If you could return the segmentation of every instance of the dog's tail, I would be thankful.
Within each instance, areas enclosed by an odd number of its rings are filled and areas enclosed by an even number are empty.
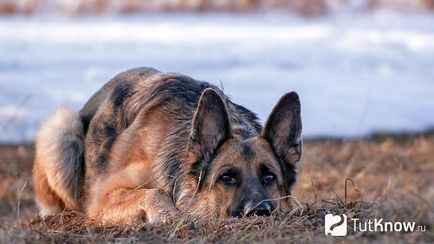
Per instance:
[[[82,194],[84,179],[84,137],[83,126],[78,113],[68,108],[60,108],[42,125],[37,134],[36,143],[36,153],[34,165],[34,173],[33,177],[36,196],[36,201],[40,209],[41,215],[48,215],[55,214],[64,209],[79,210],[80,206],[79,202]]]

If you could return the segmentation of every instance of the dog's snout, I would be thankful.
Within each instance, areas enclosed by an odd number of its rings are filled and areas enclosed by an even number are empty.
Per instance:
[[[253,205],[252,203],[246,204],[244,211],[245,216],[269,216],[273,210],[273,208],[269,202],[264,201],[264,202],[257,203]]]

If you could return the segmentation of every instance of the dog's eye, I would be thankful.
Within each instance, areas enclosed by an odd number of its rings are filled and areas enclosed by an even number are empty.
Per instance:
[[[263,180],[265,184],[273,184],[276,180],[276,179],[275,175],[271,173],[268,173],[263,176]]]
[[[221,175],[219,179],[219,181],[226,185],[232,185],[236,184],[236,179],[234,175],[229,173],[224,173],[226,174]]]

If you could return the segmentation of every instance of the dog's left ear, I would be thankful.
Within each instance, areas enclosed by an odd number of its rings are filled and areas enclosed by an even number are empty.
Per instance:
[[[189,141],[188,148],[189,153],[193,154],[195,161],[200,164],[195,166],[197,172],[202,170],[211,159],[212,155],[222,143],[231,137],[231,131],[229,117],[225,104],[219,94],[214,89],[208,88],[203,91],[203,92],[199,100],[198,106],[194,115]]]
[[[261,134],[262,137],[269,142],[280,161],[284,163],[293,165],[300,160],[302,153],[302,142],[301,135],[302,129],[300,100],[298,94],[294,92],[291,92],[284,95],[273,109],[269,117]]]

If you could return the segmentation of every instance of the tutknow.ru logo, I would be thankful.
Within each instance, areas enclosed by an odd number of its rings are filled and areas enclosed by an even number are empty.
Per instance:
[[[353,218],[349,221],[353,224],[353,231],[356,232],[416,232],[414,231],[425,232],[426,230],[426,226],[418,225],[414,222],[397,222],[385,221],[382,218],[378,219],[371,219],[367,221],[362,222],[357,218]],[[337,215],[329,214],[325,214],[325,235],[338,236],[346,236],[347,232],[348,222],[346,214]]]
[[[347,234],[347,217],[345,214],[337,215],[336,216],[332,214],[326,214],[325,217],[325,235],[327,235],[331,234],[331,236],[346,236]]]

